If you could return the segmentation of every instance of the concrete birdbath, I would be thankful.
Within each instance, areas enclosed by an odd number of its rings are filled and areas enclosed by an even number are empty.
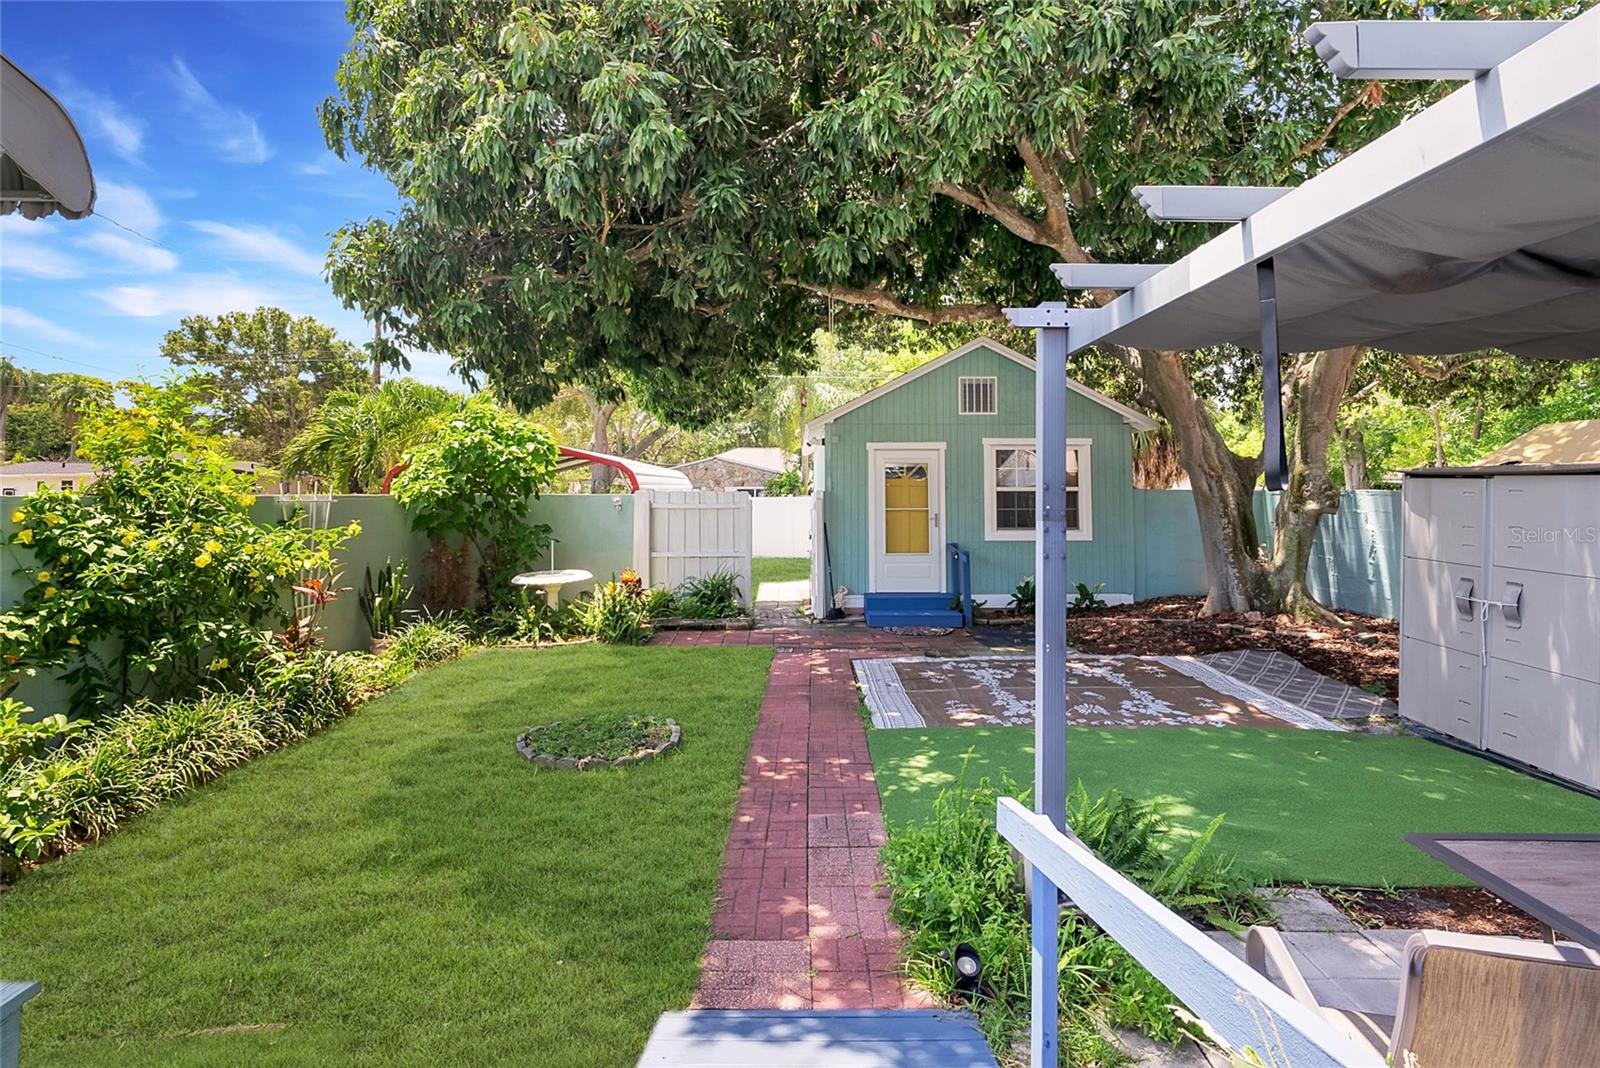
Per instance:
[[[523,588],[538,588],[543,590],[549,607],[553,609],[559,608],[560,589],[564,586],[592,582],[594,577],[592,573],[581,569],[563,569],[530,572],[518,574],[511,580],[513,585]]]

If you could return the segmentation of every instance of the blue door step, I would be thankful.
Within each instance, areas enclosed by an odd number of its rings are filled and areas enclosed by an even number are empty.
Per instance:
[[[951,607],[958,601],[953,594],[939,592],[908,592],[904,593],[869,593],[864,596],[865,622],[870,627],[925,627],[958,628],[965,625],[963,614],[958,608]]]
[[[874,1068],[996,1068],[996,1060],[969,1014],[955,1010],[698,1010],[662,1013],[639,1061],[640,1068]]]

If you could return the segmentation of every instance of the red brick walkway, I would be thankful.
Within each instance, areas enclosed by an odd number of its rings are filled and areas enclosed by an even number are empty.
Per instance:
[[[963,638],[903,638],[851,628],[762,629],[748,632],[676,632],[657,639],[680,645],[773,644],[778,648],[756,729],[724,861],[713,933],[705,953],[694,1008],[892,1008],[927,1005],[925,997],[901,984],[898,933],[889,918],[889,891],[873,887],[882,878],[876,855],[884,840],[884,827],[850,662],[853,657],[955,649]]]

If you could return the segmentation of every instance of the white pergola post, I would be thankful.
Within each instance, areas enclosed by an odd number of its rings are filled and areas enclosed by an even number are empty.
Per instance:
[[[1035,749],[1034,808],[1058,829],[1065,831],[1067,691],[1067,527],[1066,523],[1067,359],[1071,310],[1063,303],[1046,303],[1035,308],[1006,310],[1013,325],[1036,328],[1035,409],[1036,458],[1035,667]],[[1057,887],[1035,866],[1029,872],[1032,933],[1031,1064],[1052,1066],[1058,1059],[1059,904]]]

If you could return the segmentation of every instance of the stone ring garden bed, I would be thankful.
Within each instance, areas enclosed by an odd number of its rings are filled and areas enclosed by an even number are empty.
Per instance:
[[[626,766],[656,757],[680,745],[682,730],[675,720],[638,716],[634,717],[612,717],[558,721],[531,728],[516,737],[516,749],[524,758],[539,766],[564,770],[584,770]]]

